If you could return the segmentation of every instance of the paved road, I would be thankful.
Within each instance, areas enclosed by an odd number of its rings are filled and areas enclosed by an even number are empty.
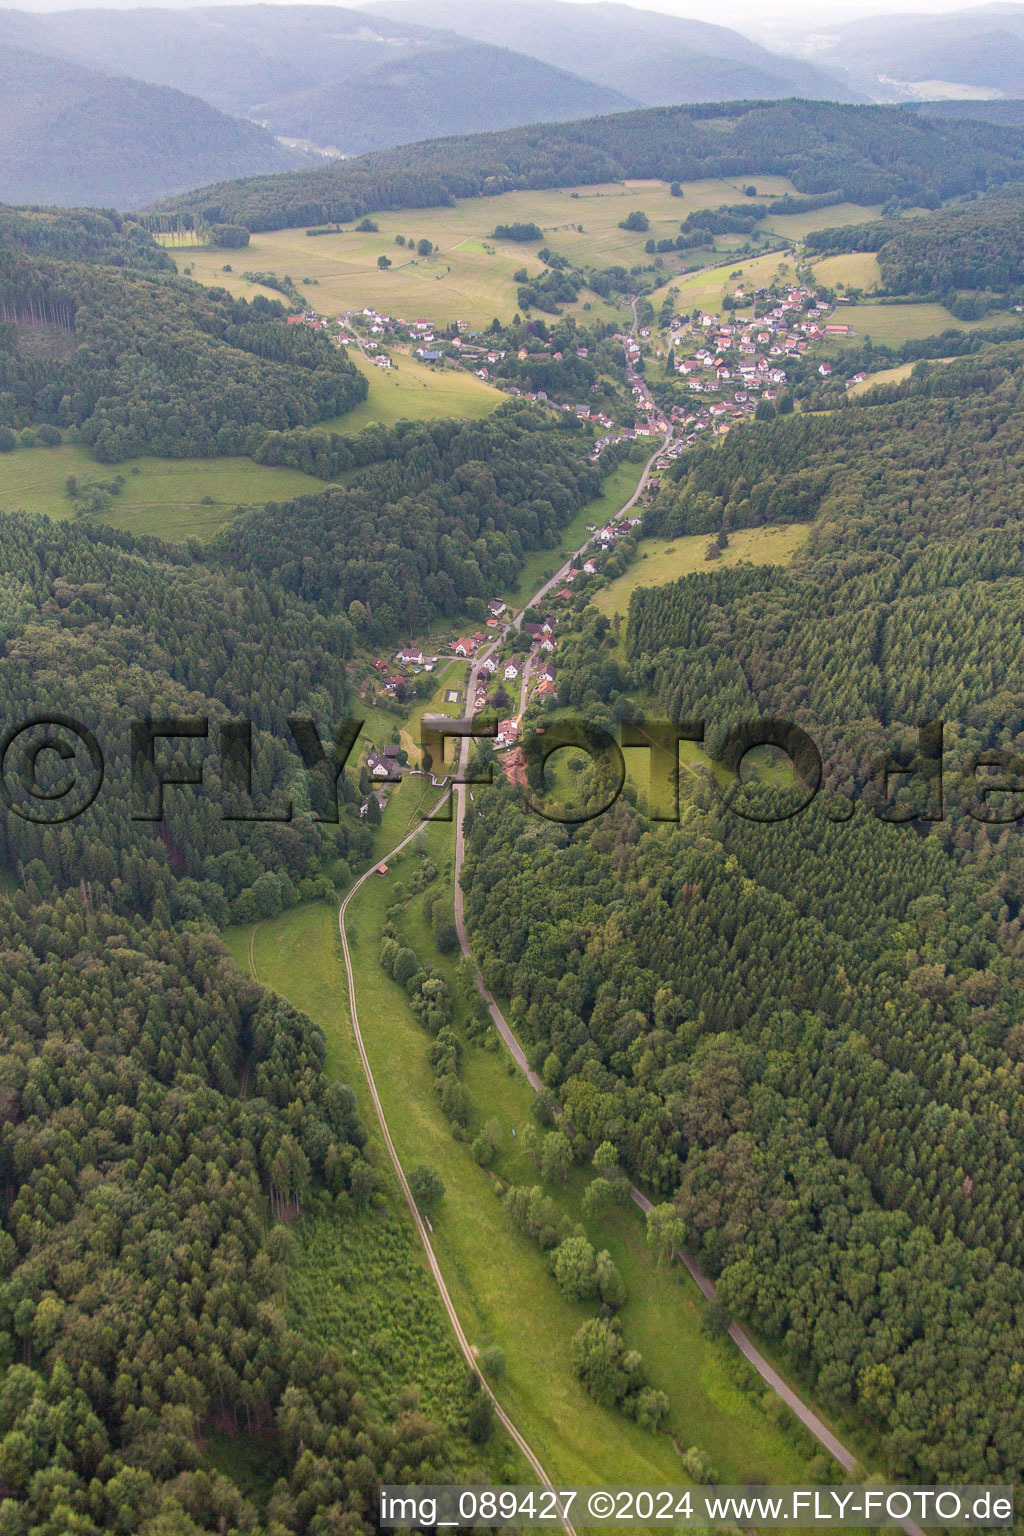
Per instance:
[[[545,1085],[531,1068],[521,1045],[486,985],[475,959],[466,931],[461,876],[465,852],[466,786],[454,784],[456,828],[454,884],[454,919],[462,952],[472,963],[475,984],[501,1037],[517,1065],[535,1090],[540,1091]],[[729,1330],[729,1337],[761,1378],[787,1405],[814,1437],[845,1470],[850,1471],[857,1465],[857,1458],[786,1382],[760,1352],[742,1327],[734,1321]],[[692,1256],[681,1249],[679,1257],[706,1298],[713,1300],[716,1294],[715,1284]],[[636,492],[618,514],[622,515],[639,497],[654,463],[669,440],[669,434],[647,463]],[[525,606],[537,606],[549,590],[564,574],[566,566],[536,593]],[[651,1207],[651,1201],[636,1187],[631,1185],[631,1199],[645,1214]],[[465,775],[471,741],[467,738],[460,744],[459,773]],[[922,1529],[910,1520],[901,1524],[906,1536],[924,1536]],[[522,620],[521,612],[513,622],[517,628]],[[473,698],[472,686],[467,699]]]
[[[350,888],[339,908],[338,923],[347,980],[349,1007],[353,1030],[362,1065],[387,1150],[424,1248],[430,1269],[464,1358],[491,1400],[496,1416],[539,1480],[546,1488],[553,1489],[553,1485],[535,1453],[503,1408],[480,1370],[453,1303],[431,1243],[427,1228],[416,1204],[393,1142],[366,1052],[359,1020],[354,977],[345,926],[345,914],[350,903],[363,884],[373,876],[380,860],[376,860]],[[423,830],[418,826],[383,857],[385,862],[392,859]],[[431,817],[440,811],[448,798],[447,790],[430,813]],[[574,1528],[564,1516],[562,1526],[567,1536],[576,1536]]]

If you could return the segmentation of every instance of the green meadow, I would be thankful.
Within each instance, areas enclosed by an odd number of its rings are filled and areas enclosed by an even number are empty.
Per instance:
[[[0,509],[22,510],[64,521],[76,517],[76,502],[65,493],[68,479],[73,476],[83,487],[108,485],[123,476],[123,485],[100,512],[88,517],[138,535],[153,535],[175,543],[194,537],[206,542],[241,510],[324,491],[324,482],[295,470],[261,466],[246,458],[166,459],[143,457],[112,466],[98,463],[86,448],[66,443],[54,448],[21,448],[0,456]]]
[[[394,351],[392,369],[385,370],[366,360],[354,345],[347,350],[353,362],[369,379],[369,394],[367,399],[342,416],[324,423],[317,429],[352,434],[372,425],[391,427],[400,420],[430,420],[446,417],[477,419],[488,415],[506,400],[504,393],[477,378],[475,374],[457,367],[440,369],[421,363],[409,353]]]
[[[632,592],[638,588],[663,585],[694,572],[744,562],[763,565],[787,564],[808,537],[810,524],[781,524],[729,532],[729,543],[714,561],[706,558],[710,539],[708,535],[693,535],[667,539],[646,539],[641,541],[639,556],[623,574],[595,593],[591,601],[599,611],[609,617],[617,614],[626,617]]]

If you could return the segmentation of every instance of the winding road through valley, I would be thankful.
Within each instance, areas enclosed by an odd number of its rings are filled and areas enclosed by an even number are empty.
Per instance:
[[[427,1257],[428,1264],[466,1363],[479,1377],[494,1406],[496,1416],[544,1487],[554,1486],[534,1452],[496,1398],[479,1367],[453,1303],[423,1219],[417,1207],[393,1142],[369,1062],[359,1019],[355,982],[344,919],[350,903],[378,867],[380,858],[357,879],[342,900],[338,914],[338,926],[347,980],[349,1008],[355,1040],[384,1141]],[[455,809],[454,916],[461,951],[472,964],[475,983],[494,1024],[518,1068],[537,1092],[545,1086],[530,1066],[524,1050],[482,977],[466,931],[461,875],[465,856],[466,785],[457,781],[465,776],[472,741],[467,735],[460,743],[456,781],[443,792],[426,819],[438,816],[452,795]],[[790,1386],[762,1354],[739,1323],[731,1323],[729,1337],[764,1382],[783,1401],[832,1458],[848,1472],[857,1466],[857,1458]],[[525,608],[538,606],[569,570],[573,556],[511,618],[483,653],[493,650],[511,629],[521,627]],[[717,1288],[692,1255],[680,1249],[679,1258],[707,1300],[714,1300]],[[615,516],[622,517],[640,498],[655,463],[672,437],[669,430],[647,462],[634,493]],[[483,656],[471,665],[466,694],[465,725],[472,720],[478,679]],[[382,858],[389,862],[415,839],[422,829],[418,825]],[[631,1186],[631,1199],[646,1214],[652,1203],[636,1186]],[[901,1524],[906,1536],[925,1536],[920,1527],[909,1520]],[[562,1519],[566,1536],[577,1536],[567,1517]],[[253,945],[250,937],[250,964],[255,978]],[[575,553],[582,554],[590,539]]]

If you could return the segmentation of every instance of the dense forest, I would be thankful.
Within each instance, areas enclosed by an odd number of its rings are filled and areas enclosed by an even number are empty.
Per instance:
[[[29,210],[0,205],[0,248],[48,256],[76,262],[97,262],[110,266],[174,272],[174,263],[169,253],[137,223],[111,210],[35,209]]]
[[[633,178],[679,180],[761,173],[789,175],[801,193],[838,193],[846,200],[866,204],[895,198],[929,202],[1020,178],[1024,160],[1024,134],[1020,130],[912,116],[896,108],[856,107],[794,100],[657,108],[574,123],[534,126],[497,133],[431,141],[337,162],[315,171],[225,183],[161,202],[161,209],[198,211],[209,220],[243,224],[254,231],[358,218],[377,210],[445,205],[458,197],[488,196],[515,189],[569,186]]]
[[[359,637],[377,645],[401,630],[420,634],[440,616],[456,616],[475,600],[483,617],[482,601],[513,580],[527,550],[558,547],[559,532],[580,507],[600,491],[600,471],[587,460],[576,422],[536,407],[511,403],[493,417],[479,422],[405,423],[389,433],[373,434],[382,460],[361,473],[354,483],[291,503],[285,511],[273,504],[224,530],[215,544],[216,555],[234,570],[275,577],[285,589],[331,613],[347,613]],[[343,440],[318,433],[293,433],[266,444],[275,461],[310,469],[347,461],[350,452]]]
[[[56,828],[6,814],[0,827],[0,861],[43,895],[84,881],[93,884],[97,899],[126,914],[162,912],[166,920],[253,918],[292,905],[335,855],[358,857],[365,851],[365,830],[344,815],[330,838],[308,811],[329,812],[318,785],[309,782],[287,724],[290,714],[314,718],[327,741],[350,703],[345,664],[354,640],[346,617],[325,617],[271,583],[212,568],[187,552],[109,531],[12,514],[0,516],[0,550],[4,579],[0,594],[0,714],[8,725],[47,712],[68,713],[96,734],[106,761],[103,788],[87,812]],[[164,821],[132,820],[132,813],[149,809],[132,791],[131,721],[210,718],[208,739],[161,743],[158,754],[174,774],[186,761],[203,766],[203,786],[167,790]],[[243,813],[279,816],[290,800],[295,810],[291,822],[246,823],[222,817],[237,805],[227,793],[219,741],[221,722],[240,718],[252,721],[253,797],[237,803]],[[347,774],[339,787],[343,800],[356,795]]]
[[[308,1019],[242,978],[212,934],[115,918],[75,895],[48,904],[19,893],[1,912],[0,1037],[0,1475],[4,1528],[15,1536],[44,1531],[192,1536],[198,1533],[369,1533],[380,1481],[445,1480],[453,1475],[446,1431],[410,1407],[391,1416],[371,1412],[337,1350],[323,1350],[289,1326],[283,1291],[293,1235],[274,1219],[318,1203],[338,1221],[356,1222],[374,1195],[375,1176],[361,1154],[365,1139],[351,1090],[326,1082],[324,1036]],[[258,1512],[230,1479],[202,1464],[200,1434],[242,1426],[262,1437],[279,1472],[266,1512]]]
[[[959,289],[986,289],[1004,291],[1024,281],[1024,193],[1013,196],[990,196],[939,212],[905,219],[883,219],[861,225],[813,232],[806,237],[806,246],[818,255],[859,250],[877,252],[884,288],[895,295],[942,294]]]
[[[138,226],[88,214],[41,218],[13,212],[0,216],[0,427],[43,423],[75,428],[100,461],[114,462],[141,454],[186,457],[253,452],[268,430],[284,430],[335,417],[365,398],[368,384],[341,348],[334,347],[322,332],[287,324],[284,306],[259,296],[249,303],[166,272],[167,256]]]
[[[720,753],[726,729],[765,715],[802,724],[823,754],[825,789],[805,813],[780,821],[792,802],[768,784],[722,791],[708,767],[683,774],[681,827],[653,824],[631,790],[608,813],[578,827],[553,827],[524,814],[517,790],[505,786],[473,805],[466,878],[468,922],[489,981],[509,1002],[532,1060],[589,1143],[610,1142],[651,1197],[674,1200],[693,1248],[719,1279],[722,1301],[786,1349],[826,1406],[851,1407],[879,1430],[892,1474],[927,1479],[1019,1476],[1024,1463],[1014,1342],[1024,1321],[1021,1130],[1024,1126],[1024,865],[1019,840],[1020,795],[978,784],[971,759],[990,751],[1010,752],[1009,789],[1019,782],[1024,723],[1021,581],[1024,546],[1016,478],[1024,452],[1020,408],[1024,350],[1012,344],[926,372],[848,409],[751,426],[681,460],[645,517],[645,531],[671,538],[776,521],[814,520],[793,565],[720,567],[632,595],[623,655],[608,621],[578,598],[575,630],[559,642],[559,701],[614,731],[622,717],[704,720],[708,750]],[[919,750],[918,725],[945,720],[945,804]],[[916,769],[918,794],[901,788],[901,769]]]

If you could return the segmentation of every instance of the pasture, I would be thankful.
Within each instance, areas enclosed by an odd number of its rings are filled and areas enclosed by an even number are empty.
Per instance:
[[[76,502],[66,495],[68,477],[75,477],[81,486],[106,485],[123,476],[123,487],[93,519],[138,535],[153,535],[174,543],[194,537],[205,542],[242,510],[323,491],[324,482],[292,469],[259,466],[249,459],[234,457],[176,460],[142,457],[111,466],[98,463],[84,447],[66,443],[54,448],[19,449],[0,456],[0,508],[42,514],[61,521],[76,517]]]
[[[382,312],[446,323],[457,317],[483,327],[495,316],[507,322],[518,308],[514,273],[523,266],[532,277],[544,269],[535,255],[542,242],[576,263],[598,267],[646,263],[645,241],[674,235],[688,213],[742,200],[742,180],[711,179],[684,185],[682,198],[673,198],[665,181],[634,180],[586,187],[512,192],[489,198],[459,200],[451,207],[373,214],[378,233],[359,233],[352,229],[311,238],[301,228],[254,235],[245,251],[186,250],[178,257],[179,270],[188,265],[196,279],[245,297],[261,291],[240,277],[243,270],[271,272],[299,283],[310,280],[302,295],[322,313],[333,314],[370,305]],[[543,241],[515,242],[490,238],[496,225],[533,221],[543,230]],[[759,177],[757,184],[762,197],[793,191],[785,177]],[[617,225],[636,209],[645,212],[651,225],[645,234],[621,230]],[[428,238],[438,249],[428,258],[394,242],[397,235],[414,242]],[[596,318],[610,317],[615,310],[585,292],[581,302],[590,302]],[[678,271],[693,254],[663,257],[668,271]],[[379,256],[388,255],[393,267],[382,272],[376,264]]]
[[[798,242],[813,231],[840,227],[867,222],[879,216],[882,204],[862,205],[847,202],[812,211],[792,214],[769,214],[760,227]]]
[[[955,319],[943,305],[935,303],[886,304],[879,303],[858,303],[843,307],[836,319],[850,324],[856,334],[850,339],[857,345],[865,336],[876,342],[897,346],[906,341],[923,339],[949,330],[972,331],[1007,324],[1007,314],[996,312],[979,321],[969,322]]]
[[[787,565],[808,537],[811,524],[774,525],[731,531],[728,544],[715,561],[706,561],[706,552],[711,536],[704,534],[665,539],[644,539],[640,545],[640,556],[624,573],[597,592],[590,601],[607,618],[617,614],[626,617],[632,592],[638,588],[664,585],[686,575],[743,562],[760,565]]]
[[[877,256],[870,252],[852,252],[825,258],[815,263],[813,269],[815,281],[833,289],[853,287],[865,290],[877,288],[882,282]]]
[[[504,401],[505,395],[467,371],[455,368],[441,370],[421,363],[409,353],[392,352],[393,366],[387,371],[367,361],[356,346],[347,349],[351,359],[369,381],[369,396],[352,410],[313,429],[352,434],[372,425],[391,427],[400,420],[430,420],[445,417],[477,419],[488,415]]]

